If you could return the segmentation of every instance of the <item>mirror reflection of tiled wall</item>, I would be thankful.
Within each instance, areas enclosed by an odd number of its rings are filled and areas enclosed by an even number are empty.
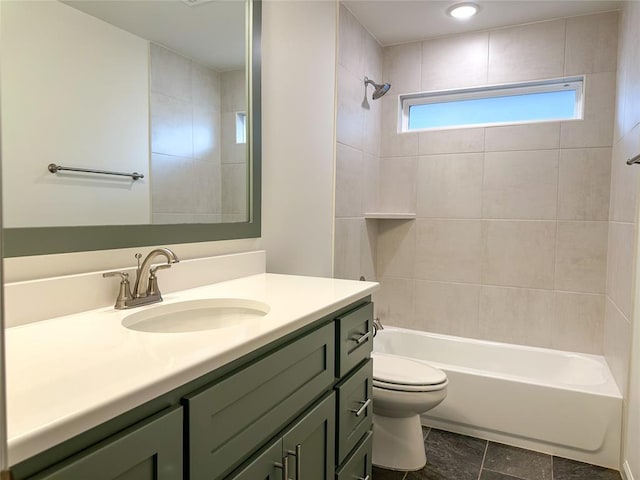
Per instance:
[[[151,157],[151,199],[153,223],[214,223],[234,221],[246,221],[247,170],[245,150],[246,144],[236,144],[236,112],[246,111],[244,71],[219,73],[158,45],[151,44],[150,83]]]

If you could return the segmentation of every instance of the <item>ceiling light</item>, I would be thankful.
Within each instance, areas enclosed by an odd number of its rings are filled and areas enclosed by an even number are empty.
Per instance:
[[[469,18],[475,15],[480,9],[478,5],[474,3],[460,3],[452,6],[447,9],[447,14],[452,17],[457,19],[464,20]]]

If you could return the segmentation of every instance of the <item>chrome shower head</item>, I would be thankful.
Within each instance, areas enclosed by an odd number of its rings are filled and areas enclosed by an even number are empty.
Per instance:
[[[387,93],[391,87],[390,83],[378,84],[371,80],[366,77],[364,79],[365,86],[370,83],[374,87],[374,91],[371,97],[375,100],[378,99]]]

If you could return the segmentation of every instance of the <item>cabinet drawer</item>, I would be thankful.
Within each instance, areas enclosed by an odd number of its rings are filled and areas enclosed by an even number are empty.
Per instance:
[[[81,479],[102,480],[181,480],[183,476],[183,466],[182,462],[183,416],[182,408],[178,407],[168,412],[164,411],[121,432],[45,471],[29,478],[29,480],[77,480]]]
[[[370,359],[344,380],[336,386],[338,406],[337,451],[337,465],[341,464],[347,456],[359,442],[365,433],[372,428],[372,417],[373,413],[372,400],[372,384],[373,360]]]
[[[185,398],[188,431],[187,436],[187,449],[189,453],[188,476],[190,480],[211,479],[220,477],[239,465],[243,459],[256,450],[275,434],[323,392],[330,388],[334,380],[334,324],[329,324],[321,328],[221,380],[215,384]]]
[[[338,361],[337,364],[336,377],[341,378],[357,365],[363,360],[369,357],[373,347],[373,303],[368,303],[337,318],[336,322],[337,336]]]
[[[369,431],[347,462],[336,473],[336,480],[372,480],[372,438],[373,432]]]

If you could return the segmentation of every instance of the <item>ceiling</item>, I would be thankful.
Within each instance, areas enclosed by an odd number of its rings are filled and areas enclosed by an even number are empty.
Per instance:
[[[179,0],[64,0],[64,3],[129,32],[175,51],[217,71],[234,70],[244,68],[245,62],[245,3],[240,0],[232,0],[211,2],[203,1],[184,2]]]
[[[451,18],[446,13],[448,6],[469,0],[347,0],[343,2],[364,27],[375,37],[382,46],[404,43],[465,32],[489,29],[612,10],[621,8],[622,1],[600,0],[562,0],[558,1],[546,0],[475,0],[481,9],[477,15],[466,21],[462,21]]]

